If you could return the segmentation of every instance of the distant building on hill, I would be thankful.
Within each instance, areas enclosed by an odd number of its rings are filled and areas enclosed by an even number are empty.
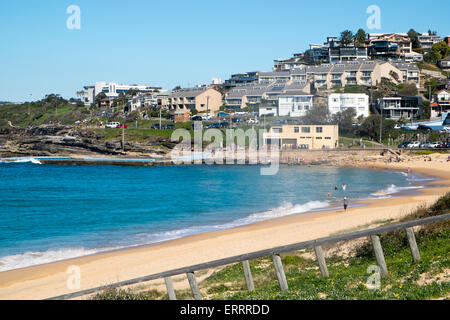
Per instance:
[[[114,82],[109,83],[103,82],[97,82],[92,86],[84,86],[84,95],[80,98],[84,104],[88,106],[94,103],[95,99],[99,94],[103,92],[108,98],[113,99],[118,97],[120,93],[125,93],[130,90],[135,90],[139,92],[152,92],[161,90],[161,87],[151,87],[144,85],[128,85],[118,84]]]

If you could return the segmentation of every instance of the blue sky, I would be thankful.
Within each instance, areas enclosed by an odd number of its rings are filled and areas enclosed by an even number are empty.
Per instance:
[[[416,31],[425,32],[429,29],[435,30],[442,36],[450,35],[450,0],[413,0],[405,1],[383,0],[323,0],[319,1],[287,0],[268,1],[262,0],[189,1],[115,0],[27,0],[0,0],[0,100],[15,101],[24,101],[40,99],[47,93],[58,93],[70,98],[85,85],[100,81],[109,81],[152,85],[170,89],[177,85],[190,86],[200,83],[209,83],[213,77],[227,78],[234,73],[261,70],[271,70],[274,59],[290,57],[294,52],[301,52],[308,48],[308,43],[322,43],[327,36],[338,36],[341,31],[348,29],[355,31],[361,27],[367,30],[367,6],[376,5],[381,8],[381,29],[372,32],[406,32],[413,27]],[[65,24],[70,15],[65,12],[70,5],[78,5],[81,10],[81,30],[69,30]]]

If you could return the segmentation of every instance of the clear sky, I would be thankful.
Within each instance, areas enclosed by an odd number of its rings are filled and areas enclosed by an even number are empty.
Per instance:
[[[262,70],[271,71],[274,59],[290,57],[294,52],[301,52],[308,48],[309,43],[323,43],[327,36],[338,36],[345,28],[354,31],[362,27],[368,32],[407,32],[411,27],[420,33],[432,29],[442,36],[450,35],[450,0],[322,0],[318,1],[290,0],[235,0],[211,1],[95,0],[0,0],[0,100],[13,101],[25,101],[41,99],[46,93],[58,93],[69,99],[84,86],[99,81],[115,82],[127,84],[143,84],[171,89],[177,85],[186,86],[210,82],[213,77],[228,79],[232,73]],[[372,4],[381,8],[381,30],[368,30],[366,22],[369,16],[365,11]],[[65,12],[70,5],[77,5],[81,11],[81,28],[77,30],[68,30],[66,22],[70,15]]]

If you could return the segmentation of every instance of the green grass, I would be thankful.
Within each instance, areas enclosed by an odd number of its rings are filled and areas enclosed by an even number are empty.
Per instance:
[[[271,259],[267,257],[249,261],[255,284],[255,292],[247,292],[245,284],[242,265],[238,263],[229,265],[214,273],[199,284],[200,289],[205,299],[228,300],[308,300],[315,299],[350,300],[356,299],[365,300],[433,299],[450,297],[450,280],[449,276],[450,264],[450,221],[445,221],[424,226],[415,233],[422,261],[418,263],[413,262],[406,236],[404,230],[383,234],[380,237],[389,274],[382,278],[380,288],[375,291],[366,287],[370,274],[367,269],[376,264],[371,243],[367,241],[357,247],[348,259],[336,254],[326,259],[330,276],[326,278],[321,276],[315,259],[310,258],[314,251],[310,250],[282,255],[282,260],[289,287],[289,291],[281,292],[276,277]],[[153,290],[136,292],[129,290],[114,290],[100,293],[93,299],[167,299],[167,293]],[[450,192],[428,208],[422,207],[412,214],[402,219],[404,222],[450,212]],[[177,299],[193,299],[189,290],[177,291]],[[324,250],[331,249],[324,246]]]

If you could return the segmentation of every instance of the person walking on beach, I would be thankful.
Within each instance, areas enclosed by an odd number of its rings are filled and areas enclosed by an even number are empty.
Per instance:
[[[346,184],[342,184],[342,190],[345,191],[346,189]]]
[[[346,211],[348,206],[348,202],[347,197],[344,197],[343,203],[344,207],[345,212]]]
[[[335,190],[336,192],[338,190],[338,186],[336,184],[334,188]]]

